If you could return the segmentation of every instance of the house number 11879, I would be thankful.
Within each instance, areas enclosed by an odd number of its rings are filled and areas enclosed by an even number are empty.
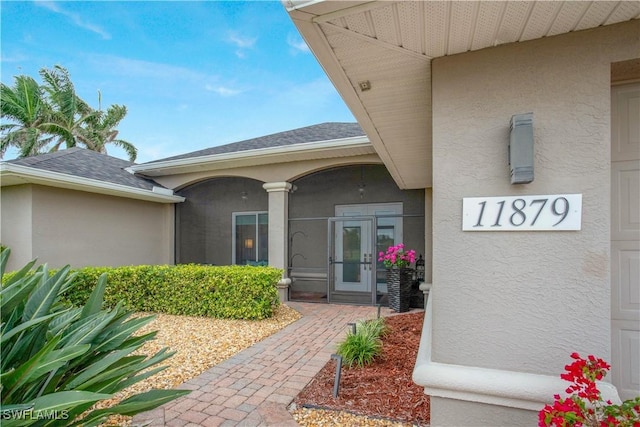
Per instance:
[[[463,231],[519,231],[532,230],[536,231],[549,230],[581,230],[582,194],[570,194],[566,195],[520,196],[463,198]]]

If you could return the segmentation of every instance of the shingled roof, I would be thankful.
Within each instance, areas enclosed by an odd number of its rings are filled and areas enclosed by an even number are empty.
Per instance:
[[[163,187],[152,180],[134,175],[124,170],[135,163],[78,147],[74,147],[56,152],[6,161],[6,163],[23,166],[80,177],[147,190],[151,190],[155,187]]]
[[[218,154],[223,154],[290,145],[324,141],[336,140],[361,136],[365,136],[365,134],[357,123],[333,122],[328,122],[319,124],[273,134],[214,147],[153,161],[148,163],[162,162],[170,160],[186,159]]]

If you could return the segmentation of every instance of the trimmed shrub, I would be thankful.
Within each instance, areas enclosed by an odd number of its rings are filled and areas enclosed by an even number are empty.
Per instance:
[[[132,313],[119,304],[110,310],[102,310],[104,292],[107,285],[105,274],[95,281],[84,305],[75,307],[61,301],[61,295],[74,289],[74,276],[66,266],[51,275],[45,264],[33,270],[34,262],[5,278],[4,272],[11,250],[5,249],[0,252],[0,274],[3,280],[0,290],[0,314],[2,326],[0,333],[0,389],[1,393],[0,410],[3,427],[31,425],[46,426],[96,426],[113,414],[132,415],[154,408],[190,392],[186,390],[153,390],[135,395],[109,408],[90,410],[95,403],[112,397],[118,392],[165,368],[156,366],[174,354],[164,348],[151,357],[131,354],[156,336],[154,332],[139,336],[132,335],[154,317],[128,319]]]
[[[271,317],[278,303],[277,284],[281,277],[281,270],[270,267],[232,266],[211,266],[188,264],[172,266],[168,265],[155,266],[149,265],[117,267],[87,267],[76,270],[76,285],[73,291],[64,295],[73,305],[80,305],[86,301],[97,278],[104,274],[109,278],[105,294],[105,303],[107,307],[114,307],[120,300],[129,308],[136,311],[155,312],[178,315],[201,316],[236,319],[258,320]]]

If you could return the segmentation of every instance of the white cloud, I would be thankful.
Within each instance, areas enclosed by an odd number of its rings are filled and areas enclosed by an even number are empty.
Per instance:
[[[67,11],[59,7],[59,5],[52,1],[43,1],[39,0],[35,2],[35,4],[51,11],[62,15],[68,18],[77,26],[95,33],[99,35],[106,40],[111,39],[111,35],[109,33],[99,26],[91,23],[85,20],[78,14]]]
[[[235,32],[229,32],[226,41],[234,45],[238,48],[235,52],[236,56],[241,59],[246,59],[246,51],[253,48],[258,38],[253,38],[239,35]]]
[[[235,45],[240,48],[245,49],[252,48],[257,40],[257,38],[245,37],[240,36],[234,32],[230,32],[227,37],[227,41]]]
[[[6,52],[2,52],[1,54],[0,52],[0,61],[4,63],[16,63],[23,62],[31,58],[28,57],[28,56],[21,53],[15,53],[12,55],[7,55]]]
[[[108,70],[112,72],[130,77],[139,77],[152,79],[171,80],[185,80],[196,81],[205,80],[209,77],[205,74],[182,67],[162,63],[139,60],[113,55],[91,54],[87,56],[87,60],[96,66],[104,70]]]
[[[233,89],[227,87],[221,86],[215,86],[207,84],[204,88],[208,91],[216,93],[221,96],[225,97],[229,97],[234,96],[242,92],[241,90]]]
[[[292,54],[297,54],[298,52],[309,53],[311,52],[308,46],[305,41],[295,35],[289,34],[287,38],[287,43],[292,49]]]

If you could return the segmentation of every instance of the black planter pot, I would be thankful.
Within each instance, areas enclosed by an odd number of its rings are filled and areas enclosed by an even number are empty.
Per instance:
[[[409,268],[392,268],[387,270],[387,287],[389,303],[389,307],[396,312],[407,312],[410,308],[412,276],[412,270]]]

